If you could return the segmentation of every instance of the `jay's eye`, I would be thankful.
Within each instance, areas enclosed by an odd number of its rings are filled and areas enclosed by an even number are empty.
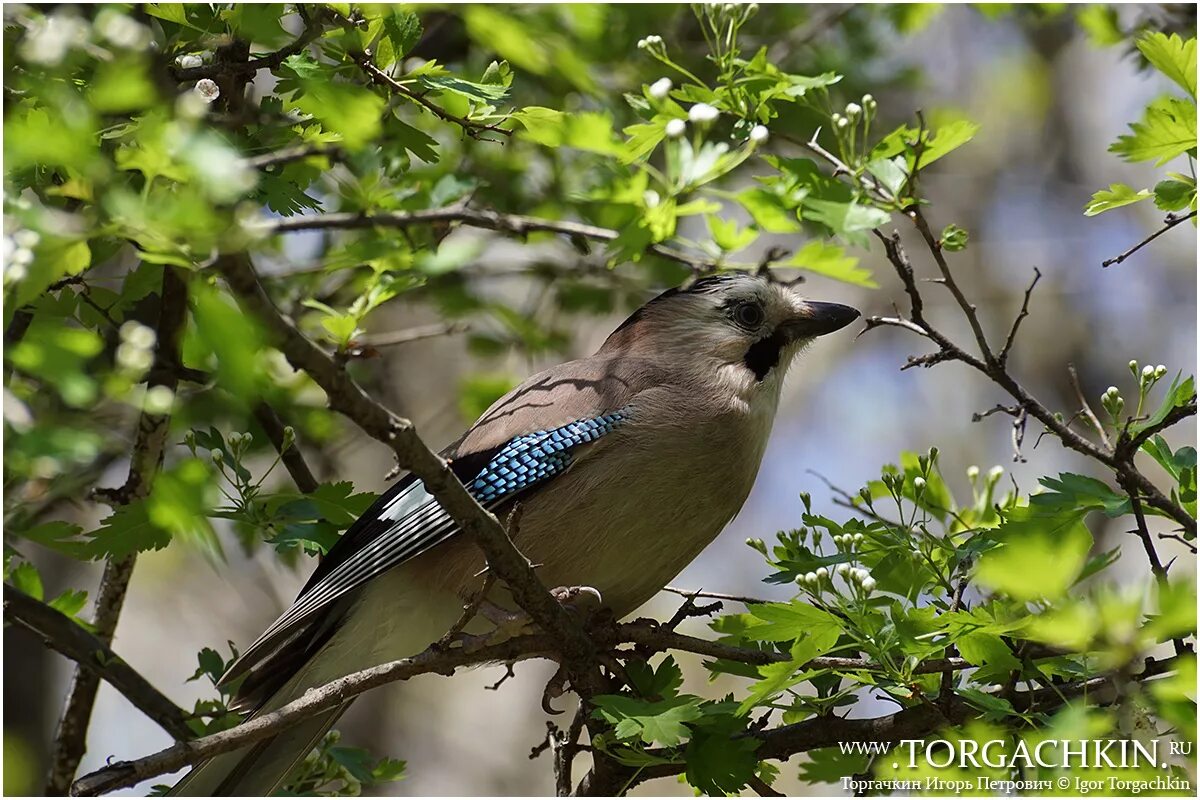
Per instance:
[[[764,317],[763,309],[758,304],[751,302],[741,303],[734,307],[732,314],[735,321],[740,325],[747,328],[755,328],[762,324]]]

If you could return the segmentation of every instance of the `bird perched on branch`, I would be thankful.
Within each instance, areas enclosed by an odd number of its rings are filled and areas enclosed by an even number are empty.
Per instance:
[[[457,476],[481,504],[500,516],[520,501],[520,522],[513,539],[547,586],[590,586],[618,618],[637,609],[693,560],[739,512],[755,480],[777,408],[785,373],[795,356],[816,337],[842,329],[860,315],[848,306],[805,300],[790,287],[764,275],[728,274],[699,279],[688,288],[668,291],[644,305],[615,330],[595,354],[536,374],[495,403],[445,454]],[[412,475],[389,488],[329,551],[290,608],[232,664],[222,682],[238,685],[236,708],[257,714],[277,709],[311,689],[358,670],[417,654],[458,623],[464,600],[480,589],[484,557]],[[196,767],[172,791],[177,795],[266,795],[276,790],[345,709],[343,705],[241,750],[219,756]],[[499,585],[487,599],[495,607],[513,606]]]

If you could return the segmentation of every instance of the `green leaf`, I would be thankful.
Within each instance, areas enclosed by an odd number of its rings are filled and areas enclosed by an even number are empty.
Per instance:
[[[44,596],[44,590],[42,580],[39,572],[35,565],[29,562],[20,562],[8,570],[6,580],[23,593],[37,600],[42,600]]]
[[[768,624],[755,626],[747,630],[746,636],[753,640],[774,642],[800,640],[809,637],[815,644],[813,656],[832,648],[842,630],[842,622],[830,613],[800,602],[757,604],[749,607],[750,615]]]
[[[1011,510],[999,527],[989,532],[988,536],[1000,545],[981,554],[974,575],[981,584],[1020,600],[1055,599],[1063,596],[1081,573],[1092,545],[1092,535],[1082,521],[1086,509],[1051,509],[1032,505]]]
[[[1109,210],[1132,204],[1150,197],[1151,193],[1147,189],[1135,190],[1126,184],[1114,183],[1106,190],[1097,190],[1083,211],[1085,216],[1094,216]]]
[[[1148,428],[1155,426],[1162,422],[1174,408],[1184,406],[1194,401],[1196,394],[1194,378],[1190,375],[1186,379],[1182,378],[1182,373],[1178,373],[1168,388],[1160,405],[1147,419],[1132,424],[1128,427],[1132,435]]]
[[[689,784],[706,796],[736,795],[754,777],[758,762],[755,752],[760,744],[755,738],[737,735],[745,731],[743,721],[733,716],[721,716],[699,728],[689,741],[685,754],[687,766],[685,777]]]
[[[422,75],[419,80],[426,88],[437,91],[448,91],[485,104],[494,104],[504,100],[509,95],[509,89],[506,85],[474,83],[453,75],[431,76]]]
[[[192,298],[197,336],[217,360],[218,384],[228,391],[241,403],[250,404],[260,393],[261,381],[265,376],[260,365],[264,345],[262,333],[254,318],[242,312],[227,296],[199,281],[192,282]]]
[[[646,744],[677,745],[690,734],[684,723],[696,721],[704,716],[695,697],[682,696],[651,702],[620,695],[600,695],[593,698],[597,716],[615,726],[614,733],[623,740],[637,739]]]
[[[532,106],[511,115],[525,127],[523,137],[548,147],[570,147],[604,155],[622,156],[626,153],[625,148],[615,135],[611,117],[607,112],[582,112],[570,114],[543,107]]]
[[[978,124],[966,119],[959,119],[939,127],[928,141],[921,153],[918,165],[922,169],[970,141],[981,128]]]
[[[1169,35],[1153,30],[1137,40],[1136,47],[1154,67],[1181,87],[1195,100],[1197,93],[1197,53],[1195,36],[1185,40],[1175,33]]]
[[[394,9],[383,17],[383,35],[376,48],[376,64],[385,71],[398,61],[404,58],[419,41],[423,32],[419,17],[412,12],[400,9]]]
[[[86,604],[87,596],[87,592],[83,590],[66,590],[59,595],[47,602],[49,605],[69,617],[76,617]]]
[[[943,249],[949,252],[958,252],[964,250],[967,246],[969,235],[966,230],[954,224],[949,224],[943,230],[941,236],[941,245]]]
[[[801,229],[794,210],[787,207],[779,195],[763,188],[750,188],[738,193],[737,199],[750,215],[761,230],[772,233],[794,233]]]
[[[1128,161],[1135,162],[1154,160],[1157,167],[1183,154],[1195,150],[1197,145],[1196,114],[1196,102],[1172,97],[1165,97],[1150,104],[1146,109],[1142,121],[1130,123],[1131,134],[1123,135],[1108,149]]]
[[[858,266],[859,261],[857,257],[848,255],[841,247],[819,240],[811,240],[785,263],[789,266],[793,266],[822,275],[829,278],[851,284],[876,289],[878,285],[874,280],[870,271]]]
[[[1154,188],[1155,204],[1159,209],[1166,211],[1179,211],[1194,205],[1196,200],[1196,184],[1190,177],[1187,181],[1171,179],[1163,180],[1156,184]]]
[[[366,87],[355,84],[335,82],[323,73],[318,72],[311,77],[300,77],[298,83],[302,90],[291,101],[296,107],[320,121],[324,130],[339,134],[346,149],[359,150],[373,142],[381,133],[381,120],[385,103],[384,99]],[[304,62],[295,55],[286,62],[296,74],[300,74],[298,69]]]
[[[92,559],[111,558],[120,559],[135,553],[162,549],[170,543],[170,534],[150,521],[144,502],[139,501],[120,507],[102,521],[100,528],[88,534],[90,539],[85,550],[86,555]]]
[[[989,672],[1002,671],[1011,671],[1020,667],[1019,661],[999,636],[988,633],[971,633],[954,641],[960,654],[966,661],[979,667],[989,667]]]
[[[85,365],[102,350],[103,344],[99,337],[90,330],[67,327],[56,321],[37,319],[28,329],[24,338],[6,354],[13,365],[26,373],[44,380],[55,387],[65,403],[80,409],[91,403],[96,395],[95,381],[85,372]]]
[[[706,220],[709,231],[714,243],[724,252],[734,252],[742,249],[754,241],[758,235],[754,230],[747,228],[740,230],[735,219],[723,220],[715,215],[707,215]]]

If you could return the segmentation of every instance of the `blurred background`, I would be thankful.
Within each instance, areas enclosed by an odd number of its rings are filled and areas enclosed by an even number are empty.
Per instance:
[[[983,126],[973,142],[942,161],[925,180],[932,225],[957,224],[970,232],[970,246],[952,264],[993,337],[1006,331],[1036,266],[1043,274],[1010,366],[1047,405],[1070,415],[1078,406],[1066,369],[1074,363],[1086,395],[1095,401],[1108,385],[1127,386],[1129,359],[1191,373],[1196,365],[1196,233],[1181,225],[1120,266],[1099,266],[1161,226],[1162,214],[1148,202],[1088,219],[1081,212],[1093,192],[1113,182],[1152,186],[1160,169],[1123,163],[1105,151],[1150,100],[1170,88],[1122,44],[1105,46],[1093,20],[1061,7],[763,6],[744,35],[749,51],[763,44],[781,67],[807,75],[831,68],[847,75],[835,98],[875,94],[885,130],[924,112],[959,111]],[[1000,465],[1025,492],[1043,475],[1090,471],[1090,464],[1048,439],[1035,448],[1038,428],[1031,424],[1023,464],[1013,463],[1009,421],[1002,414],[972,423],[972,415],[1008,398],[961,364],[900,371],[906,356],[922,352],[919,341],[893,328],[861,335],[853,328],[818,342],[794,367],[755,490],[735,522],[673,584],[768,598],[783,594],[764,583],[761,557],[743,543],[799,524],[801,492],[810,492],[819,512],[838,518],[827,482],[854,492],[903,451],[938,447],[949,484],[969,498],[966,468]],[[356,376],[397,412],[412,419],[432,447],[451,442],[475,416],[478,386],[510,383],[553,363],[592,352],[631,308],[660,289],[641,267],[622,267],[595,280],[619,287],[619,302],[577,314],[559,302],[564,272],[601,269],[566,243],[548,240],[516,241],[459,229],[446,241],[465,262],[457,272],[475,296],[498,299],[531,317],[550,315],[561,339],[539,354],[515,347],[484,353],[458,332],[387,349],[355,366]],[[479,669],[450,678],[427,676],[374,691],[342,719],[343,740],[409,761],[407,778],[382,790],[405,795],[553,794],[549,757],[527,759],[547,730],[538,699],[552,668],[530,661],[496,691],[485,690],[504,669]],[[267,549],[248,555],[230,545],[225,564],[192,547],[174,547],[141,556],[114,648],[182,706],[210,693],[203,682],[187,683],[201,645],[248,644],[289,603],[311,567],[288,568]],[[687,7],[489,7],[493,11],[554,32],[553,46],[576,48],[589,69],[586,93],[547,70],[539,75],[515,58],[514,104],[531,105],[547,94],[584,108],[613,108],[662,70],[636,52],[636,39],[654,33],[698,59],[704,50]],[[5,790],[39,787],[70,666],[21,630],[5,630]],[[168,745],[168,737],[105,684],[100,691],[82,772]],[[380,491],[392,462],[386,447],[341,424],[320,447],[306,450],[320,480],[351,480],[359,491]],[[446,63],[487,63],[500,46],[455,10],[427,6],[420,12],[427,31],[416,53]],[[806,290],[814,298],[852,304],[867,314],[888,313],[903,292],[877,247],[859,254],[881,287],[869,290],[810,276]],[[1114,576],[1141,583],[1147,574],[1144,554],[1121,520],[1089,517],[1098,549],[1123,548]],[[439,300],[414,291],[371,316],[372,334],[440,322]],[[480,173],[497,190],[528,196],[560,190],[537,161],[501,167],[478,160]],[[1194,30],[1195,7],[1120,6],[1113,16],[1126,30],[1152,18],[1159,29]],[[320,265],[327,244],[321,235],[291,236],[264,271],[290,272]],[[94,587],[100,567],[39,555],[49,595],[59,586]],[[970,338],[949,294],[929,285],[926,314],[961,343]],[[1181,572],[1194,572],[1194,557],[1166,541],[1159,550]],[[775,246],[798,250],[798,237],[760,237],[746,261]],[[669,617],[680,598],[662,593],[638,615]],[[681,658],[692,689],[712,695],[698,662]],[[639,788],[645,794],[691,794],[684,785],[662,780]],[[62,513],[89,528],[100,518],[89,505]],[[784,768],[776,789],[801,791],[793,766]],[[128,467],[117,460],[99,483],[118,485]],[[909,247],[919,275],[933,276],[927,254]],[[1172,432],[1176,445],[1196,436],[1191,421]],[[704,621],[689,620],[682,630],[706,636]]]

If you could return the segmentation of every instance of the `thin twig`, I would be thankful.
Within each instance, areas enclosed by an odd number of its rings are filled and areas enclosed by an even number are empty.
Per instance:
[[[752,597],[699,590],[686,590],[671,586],[666,586],[661,590],[687,598],[699,598],[738,602],[746,605],[753,604],[764,604],[772,601]]]
[[[313,157],[321,156],[332,159],[339,158],[342,154],[342,150],[338,145],[320,144],[307,144],[287,148],[254,156],[245,157],[242,161],[243,168],[257,170],[265,170],[276,166],[280,166]]]
[[[340,212],[264,220],[255,227],[265,234],[335,229],[406,228],[432,224],[456,222],[473,227],[519,236],[537,232],[550,232],[572,237],[610,242],[621,236],[617,230],[564,220],[553,220],[494,211],[451,206],[446,208],[411,211],[380,211],[368,213]],[[691,255],[660,244],[647,245],[646,252],[689,267],[696,275],[720,269],[756,270],[756,265],[721,264],[705,257]]]
[[[1176,226],[1197,216],[1197,209],[1183,216],[1177,216],[1173,214],[1168,214],[1164,221],[1164,226],[1119,255],[1102,262],[1102,267],[1106,268],[1112,265],[1122,263],[1136,252]]]
[[[1038,268],[1034,266],[1034,277],[1025,292],[1020,310],[1013,322],[1005,342],[997,358],[998,363],[1001,367],[1005,366],[1014,343],[1021,323],[1028,315],[1028,308],[1031,296],[1042,274]]]
[[[1089,404],[1084,393],[1074,364],[1068,364],[1067,368],[1071,383],[1081,407],[1081,412],[1099,435],[1106,450],[1111,450],[1112,446],[1105,429]]]
[[[455,115],[429,100],[424,93],[414,91],[385,73],[370,62],[370,55],[366,53],[351,53],[351,56],[365,74],[374,82],[422,106],[440,119],[460,126],[467,135],[478,139],[483,132],[492,132],[507,137],[512,137],[512,131],[501,127],[499,123],[493,124],[483,123]]]

